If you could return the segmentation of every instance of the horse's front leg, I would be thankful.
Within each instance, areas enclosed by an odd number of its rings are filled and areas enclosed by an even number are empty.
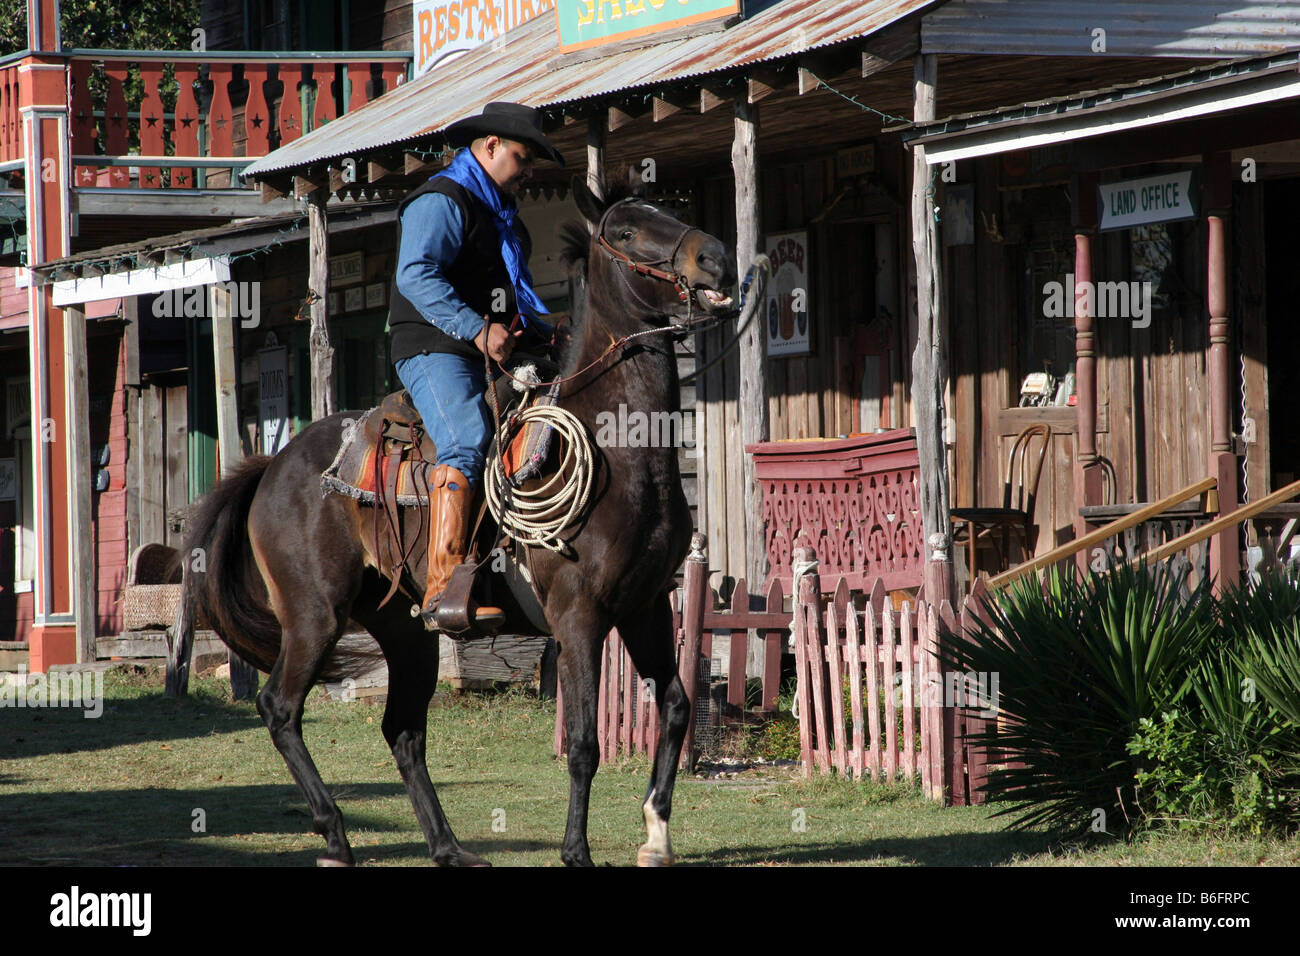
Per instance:
[[[600,655],[608,628],[600,628],[594,614],[571,613],[566,616],[565,627],[555,629],[561,649],[557,664],[563,697],[565,731],[567,738],[570,785],[569,813],[561,853],[563,862],[570,866],[593,866],[587,838],[587,824],[591,784],[598,765],[597,714]]]
[[[619,624],[619,632],[639,674],[652,681],[660,718],[660,732],[649,784],[642,808],[647,828],[647,841],[639,850],[637,860],[639,866],[668,866],[675,862],[669,832],[669,822],[678,764],[691,714],[691,702],[678,675],[673,637],[671,606],[666,593],[656,599],[650,613],[630,617]]]

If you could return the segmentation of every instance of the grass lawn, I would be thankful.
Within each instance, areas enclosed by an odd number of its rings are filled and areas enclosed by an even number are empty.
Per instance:
[[[161,671],[106,674],[104,714],[88,720],[76,709],[0,709],[0,865],[311,865],[324,843],[311,829],[307,807],[251,704],[232,702],[225,681],[194,678],[187,700],[164,697]],[[672,822],[674,848],[682,865],[1299,865],[1300,839],[1261,841],[1173,835],[1128,844],[1054,849],[1042,834],[1008,833],[989,808],[940,808],[909,788],[859,785],[828,777],[804,781],[788,768],[741,771],[734,779],[679,779]],[[558,866],[568,795],[568,771],[550,755],[555,705],[518,692],[483,696],[440,694],[430,714],[429,765],[444,809],[463,844],[498,865]],[[339,804],[359,863],[383,866],[425,865],[429,862],[421,833],[380,730],[381,708],[330,701],[314,691],[303,722],[306,744]],[[649,761],[632,757],[600,768],[593,786],[589,834],[594,859],[600,864],[630,865],[645,834],[639,807],[648,779]]]

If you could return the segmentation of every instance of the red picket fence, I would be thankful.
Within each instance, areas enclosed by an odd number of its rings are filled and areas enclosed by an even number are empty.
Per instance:
[[[795,622],[801,752],[805,775],[837,771],[848,778],[892,781],[919,775],[924,793],[932,799],[960,805],[982,802],[988,760],[980,748],[968,743],[965,736],[983,731],[996,701],[994,680],[945,670],[937,654],[941,626],[955,632],[958,623],[947,601],[937,608],[920,599],[914,609],[906,602],[901,611],[894,610],[880,580],[861,610],[844,580],[829,601],[823,600],[815,570],[800,577]],[[963,611],[963,626],[970,625],[974,607],[968,599]]]
[[[985,709],[991,683],[944,669],[936,653],[942,627],[962,634],[972,625],[983,592],[982,583],[964,603],[960,622],[947,601],[937,608],[921,599],[894,611],[882,581],[877,580],[870,596],[855,591],[837,574],[834,594],[822,595],[812,549],[800,549],[794,560],[814,568],[799,577],[794,613],[783,611],[781,585],[774,581],[762,610],[748,610],[752,603],[741,582],[730,608],[713,610],[714,592],[708,587],[703,535],[696,534],[687,563],[681,608],[674,593],[673,605],[679,675],[696,703],[707,689],[699,680],[702,661],[710,657],[713,630],[732,631],[728,701],[743,706],[746,629],[758,629],[767,646],[762,705],[774,707],[782,641],[794,626],[801,750],[805,774],[838,772],[853,779],[892,780],[917,776],[929,798],[959,805],[982,803],[988,760],[981,749],[967,743],[965,735],[983,732],[992,716]],[[603,647],[596,715],[600,760],[611,761],[621,753],[653,753],[658,741],[658,713],[654,699],[614,629]],[[565,702],[560,692],[553,749],[558,757],[565,753]],[[697,756],[693,718],[679,765],[691,769]]]

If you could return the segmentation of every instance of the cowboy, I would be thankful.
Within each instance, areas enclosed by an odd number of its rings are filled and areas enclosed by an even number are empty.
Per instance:
[[[430,531],[423,617],[430,624],[454,568],[465,560],[470,512],[492,434],[492,421],[485,399],[485,355],[498,365],[508,358],[522,335],[547,336],[553,331],[537,317],[548,312],[534,291],[527,263],[532,244],[517,214],[515,195],[539,156],[564,166],[564,160],[544,134],[539,111],[517,103],[488,103],[481,113],[451,124],[444,133],[449,146],[462,148],[447,168],[410,192],[398,206],[398,260],[389,314],[394,365],[438,451],[430,487]],[[474,618],[481,627],[504,619],[500,609],[479,607]]]

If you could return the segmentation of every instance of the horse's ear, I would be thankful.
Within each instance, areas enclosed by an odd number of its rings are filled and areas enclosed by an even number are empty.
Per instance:
[[[630,163],[627,174],[628,194],[637,197],[644,197],[646,186],[646,181],[641,171],[634,165]]]
[[[599,223],[606,208],[605,202],[587,186],[586,180],[576,175],[572,177],[571,183],[575,202],[580,212],[591,224],[595,225]]]

